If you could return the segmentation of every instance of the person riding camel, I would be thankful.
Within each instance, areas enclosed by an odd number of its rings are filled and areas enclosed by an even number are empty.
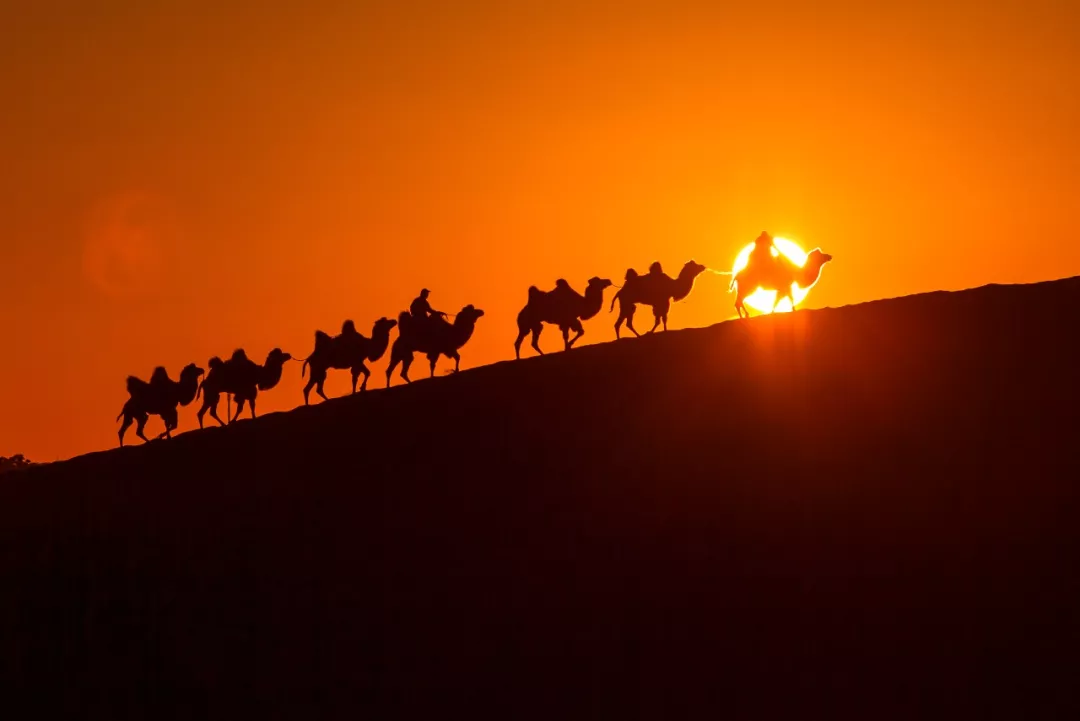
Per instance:
[[[423,288],[418,297],[414,299],[410,305],[410,314],[415,325],[418,329],[426,327],[434,317],[439,317],[446,318],[447,313],[433,309],[427,299],[430,293],[429,289]]]
[[[772,252],[775,247],[773,238],[768,232],[763,231],[754,242],[754,248],[751,252],[747,262],[747,267],[754,267],[765,268],[776,264],[776,258]]]

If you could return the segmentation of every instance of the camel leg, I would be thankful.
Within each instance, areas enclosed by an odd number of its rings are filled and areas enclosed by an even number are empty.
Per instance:
[[[366,387],[371,374],[369,369],[363,363],[360,367],[360,370],[363,375],[363,380],[360,387],[360,391],[362,392],[366,390]]]
[[[197,415],[200,429],[204,429],[204,416],[209,411],[212,418],[218,421],[219,425],[224,425],[217,415],[217,409],[221,395],[214,393],[204,393],[203,398],[203,404]]]
[[[458,352],[454,351],[448,356],[455,361],[454,373],[459,372],[460,364],[460,356]]]
[[[210,413],[211,417],[215,419],[219,424],[219,426],[224,426],[227,424],[218,416],[218,408],[220,397],[215,397],[214,401],[210,409]]]
[[[525,337],[529,334],[529,329],[526,327],[519,326],[519,333],[514,343],[515,355],[516,359],[520,360],[520,347]]]
[[[316,382],[316,392],[324,401],[328,401],[329,399],[324,391],[324,385],[326,378],[325,374]]]
[[[361,373],[359,369],[354,366],[351,370],[351,393],[355,394],[357,390],[357,385],[360,374]]]
[[[142,414],[137,417],[136,435],[145,442],[149,442],[149,439],[146,437],[144,432],[145,426],[148,420],[148,415]]]
[[[429,361],[430,371],[429,377],[434,377],[435,370],[439,355],[438,353],[429,353],[427,357]]]
[[[542,323],[532,329],[532,337],[531,346],[536,350],[539,355],[543,355],[544,353],[540,347],[538,341],[543,328]]]
[[[413,355],[411,352],[401,360],[401,365],[402,367],[400,375],[407,383],[411,383],[411,380],[408,376],[408,371],[413,361]]]
[[[254,396],[249,401],[251,412],[251,418],[254,419],[256,418],[256,404]]]
[[[660,314],[654,311],[654,326],[647,332],[651,334],[655,332],[661,321],[661,317]]]
[[[127,431],[133,423],[134,421],[133,417],[125,413],[123,418],[123,422],[118,433],[120,447],[124,447],[124,437]]]
[[[575,344],[585,333],[583,326],[579,320],[575,319],[574,323],[569,328],[575,332],[574,338],[569,339],[568,343],[567,350],[571,349]]]
[[[569,333],[570,329],[566,326],[562,326],[560,329],[562,334],[562,337],[564,341],[564,350],[566,351],[570,350],[572,344],[569,339]]]
[[[236,402],[237,406],[235,416],[228,422],[230,423],[234,422],[238,420],[244,407],[245,403],[245,398],[236,398]]]
[[[391,384],[391,379],[392,373],[398,363],[397,359],[392,357],[386,371],[386,387],[389,388]]]
[[[633,322],[634,316],[636,312],[636,306],[631,306],[625,314],[627,327],[630,331],[634,333],[635,337],[640,337],[640,333],[634,328]]]

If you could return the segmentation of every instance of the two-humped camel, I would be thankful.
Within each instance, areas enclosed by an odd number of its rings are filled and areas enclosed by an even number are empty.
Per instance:
[[[197,415],[200,428],[204,427],[204,417],[207,412],[221,425],[238,420],[246,402],[250,405],[251,417],[256,418],[256,399],[259,392],[273,389],[280,381],[284,366],[292,357],[277,347],[270,351],[264,364],[260,365],[249,359],[243,349],[237,349],[226,362],[219,357],[211,358],[208,364],[210,370],[200,385],[197,395],[202,394],[203,402]],[[216,411],[222,394],[233,395],[237,404],[236,415],[222,422]]]
[[[797,284],[801,289],[807,289],[813,286],[819,278],[824,264],[832,260],[832,256],[823,252],[818,247],[807,253],[807,259],[803,266],[799,266],[784,255],[775,256],[774,262],[748,265],[732,277],[728,290],[737,289],[735,306],[740,318],[750,315],[744,303],[745,298],[757,290],[776,291],[772,310],[786,297],[790,302],[794,311],[793,285]]]
[[[311,376],[303,390],[305,406],[309,403],[309,395],[313,386],[322,400],[329,400],[323,391],[328,369],[351,370],[352,393],[357,391],[358,376],[363,375],[360,391],[365,391],[370,374],[365,362],[379,360],[384,354],[389,344],[390,332],[399,322],[383,317],[375,321],[370,339],[357,332],[352,321],[348,320],[343,324],[342,333],[333,337],[320,330],[315,332],[315,349],[302,366],[302,377],[310,364]]]
[[[613,311],[616,300],[620,307],[620,313],[615,325],[616,337],[619,338],[622,324],[626,322],[627,326],[636,336],[640,335],[632,325],[637,303],[652,307],[654,318],[654,325],[649,333],[654,332],[660,324],[667,330],[667,321],[671,303],[682,300],[690,294],[699,275],[706,270],[706,266],[689,259],[675,279],[662,272],[651,272],[645,275],[638,274],[633,268],[627,270],[623,287],[618,291],[613,299],[609,312]]]
[[[402,366],[400,376],[408,383],[412,383],[407,373],[417,352],[425,354],[428,359],[432,378],[439,355],[443,355],[455,361],[455,374],[460,368],[459,350],[466,344],[473,334],[477,320],[484,315],[484,311],[470,304],[465,306],[456,316],[452,325],[439,315],[423,318],[414,318],[407,310],[401,313],[398,320],[399,335],[392,346],[389,366],[386,371],[387,387],[389,387],[392,373],[398,365]]]
[[[124,419],[118,433],[120,446],[124,446],[124,437],[128,429],[133,423],[137,423],[136,435],[145,442],[149,440],[144,434],[144,429],[150,415],[159,415],[165,424],[165,430],[159,437],[171,437],[171,431],[178,427],[178,406],[186,406],[193,401],[198,391],[199,379],[206,371],[193,363],[186,366],[181,372],[179,381],[172,381],[164,367],[156,367],[148,383],[134,376],[127,376],[126,385],[129,396],[116,420]]]
[[[612,281],[597,277],[589,279],[585,295],[578,294],[565,279],[556,280],[556,288],[551,291],[543,291],[534,285],[529,288],[527,305],[518,313],[517,322],[519,332],[514,344],[516,358],[520,359],[520,347],[526,335],[532,334],[531,346],[540,354],[544,355],[538,342],[544,323],[555,325],[561,329],[565,350],[569,350],[585,334],[582,321],[590,319],[602,310],[604,290],[612,285]],[[569,337],[570,330],[575,332],[574,338]]]

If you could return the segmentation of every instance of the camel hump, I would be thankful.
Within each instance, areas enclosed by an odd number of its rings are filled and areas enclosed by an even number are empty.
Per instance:
[[[208,365],[211,370],[215,370],[218,369],[224,365],[224,361],[220,357],[216,356],[209,359]]]
[[[560,278],[556,280],[555,285],[557,289],[569,290],[570,286],[569,282],[565,278]]]
[[[534,285],[533,285],[528,288],[528,302],[532,303],[540,299],[544,294],[544,292]]]
[[[330,335],[318,329],[315,333],[315,350],[317,351],[324,347],[331,342],[332,339]]]
[[[169,381],[170,380],[166,368],[162,366],[158,366],[154,370],[149,381],[151,385]]]
[[[137,377],[129,375],[126,380],[126,388],[129,394],[133,396],[145,390],[149,387],[148,383]]]
[[[240,361],[247,360],[246,352],[241,348],[234,351],[231,357],[231,361]]]

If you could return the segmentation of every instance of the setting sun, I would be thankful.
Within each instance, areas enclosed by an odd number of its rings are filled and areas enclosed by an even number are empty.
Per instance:
[[[800,267],[806,263],[807,255],[798,244],[786,238],[776,237],[773,242],[775,248],[773,255],[781,254]],[[759,288],[745,298],[745,304],[761,313],[768,313],[772,312],[777,291]],[[754,244],[750,243],[738,254],[732,269],[733,276],[737,274],[747,266],[750,255],[754,248]],[[801,303],[808,294],[809,289],[803,289],[797,283],[792,285],[795,304]],[[790,312],[793,308],[792,304],[786,298],[776,305],[775,312]]]

